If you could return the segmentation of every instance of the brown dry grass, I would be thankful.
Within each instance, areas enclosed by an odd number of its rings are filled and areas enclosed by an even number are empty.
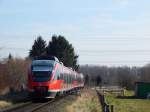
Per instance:
[[[2,109],[12,105],[12,103],[10,102],[4,101],[0,101],[0,109]]]
[[[80,97],[79,95],[77,98],[78,99],[74,101],[71,105],[67,105],[66,108],[66,112],[101,112],[101,108],[99,103],[98,98],[95,91],[88,89],[85,90],[84,89],[82,93]]]

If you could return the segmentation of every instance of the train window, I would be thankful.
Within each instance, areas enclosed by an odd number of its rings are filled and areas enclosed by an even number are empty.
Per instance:
[[[58,75],[57,78],[57,80],[60,80],[60,75]]]
[[[69,74],[67,72],[67,83],[69,83]]]
[[[73,75],[73,80],[75,80],[75,72]]]
[[[69,83],[69,74],[67,74],[67,83]]]
[[[69,77],[70,81],[69,83],[71,84],[72,82],[72,73],[69,74],[70,78]]]
[[[71,72],[69,75],[69,83],[71,83]]]
[[[60,79],[63,80],[64,79],[63,76],[63,70],[61,64],[60,67]]]
[[[80,82],[81,82],[81,80],[80,76],[77,76],[77,81]]]
[[[61,71],[60,75],[60,79],[63,80],[63,73]]]
[[[69,83],[72,83],[73,78],[73,74],[71,74],[70,78],[71,76],[71,82]]]
[[[59,80],[60,78],[60,72],[59,67],[56,71],[54,78],[54,80]]]
[[[67,82],[67,74],[65,72],[64,76],[64,80],[66,84]]]
[[[62,78],[64,81],[65,83],[65,73],[62,73]]]
[[[71,76],[69,72],[68,77],[68,82],[70,85],[70,76]]]
[[[68,75],[68,82],[70,85],[70,72]]]
[[[74,74],[72,74],[72,83],[74,79]]]
[[[75,80],[77,80],[77,75],[75,73]]]

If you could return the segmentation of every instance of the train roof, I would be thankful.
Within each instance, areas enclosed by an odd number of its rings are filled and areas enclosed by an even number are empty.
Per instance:
[[[58,58],[54,56],[37,56],[32,59],[34,60],[53,60],[57,62],[59,62]]]

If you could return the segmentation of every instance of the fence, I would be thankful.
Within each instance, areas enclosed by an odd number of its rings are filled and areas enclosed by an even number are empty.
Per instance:
[[[102,112],[114,112],[114,106],[113,105],[109,105],[105,102],[105,98],[104,95],[102,95],[97,89],[96,91],[99,98],[99,101],[102,107]]]
[[[101,92],[101,93],[105,94],[109,93],[114,94],[118,96],[124,96],[124,89],[117,86],[112,86],[108,87],[100,87],[102,88],[98,87],[95,89]]]

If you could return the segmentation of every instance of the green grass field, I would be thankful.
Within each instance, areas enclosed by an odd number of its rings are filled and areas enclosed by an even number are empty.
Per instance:
[[[129,91],[125,90],[125,96],[123,97],[118,98],[113,95],[107,95],[106,98],[106,102],[111,105],[114,105],[114,112],[150,112],[150,100],[146,99],[137,99],[131,96],[135,95],[134,94],[134,92],[133,91]]]

